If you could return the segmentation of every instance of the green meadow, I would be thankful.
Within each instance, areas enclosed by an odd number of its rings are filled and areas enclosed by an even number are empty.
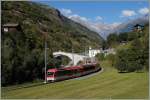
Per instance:
[[[148,91],[149,87],[148,78],[148,72],[142,72],[138,73],[134,72],[130,73],[118,73],[117,70],[112,67],[108,67],[110,66],[108,62],[104,61],[100,63],[103,68],[103,72],[99,72],[89,76],[82,77],[78,79],[73,79],[59,82],[44,84],[41,82],[33,83],[29,83],[21,85],[18,85],[6,87],[2,87],[2,98],[6,99],[10,98],[17,99],[21,99],[21,98],[25,99],[29,98],[30,99],[42,99],[40,98],[49,99],[111,99],[109,98],[116,99],[148,99]]]

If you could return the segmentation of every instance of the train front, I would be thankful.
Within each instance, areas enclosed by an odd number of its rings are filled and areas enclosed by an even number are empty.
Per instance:
[[[57,71],[57,69],[55,68],[51,69],[48,69],[47,72],[47,77],[46,75],[47,81],[54,82],[56,80],[55,75]]]

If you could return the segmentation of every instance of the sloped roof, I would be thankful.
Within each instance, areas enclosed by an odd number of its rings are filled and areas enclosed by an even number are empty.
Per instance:
[[[4,24],[3,27],[16,27],[20,24],[16,23],[6,23],[8,24]]]
[[[137,24],[133,27],[139,27],[137,26],[143,27],[143,25]]]

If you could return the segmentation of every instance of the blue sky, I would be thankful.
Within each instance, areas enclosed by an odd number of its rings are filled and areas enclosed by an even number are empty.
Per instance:
[[[84,2],[78,1],[69,1],[71,2],[67,1],[40,1],[40,2],[51,6],[60,10],[63,9],[69,9],[75,14],[79,14],[77,15],[83,16],[92,20],[94,20],[96,16],[101,16],[103,18],[103,22],[109,23],[118,22],[124,21],[122,17],[119,16],[121,16],[121,12],[124,10],[132,10],[137,11],[141,8],[148,7],[148,2],[144,1],[140,1],[141,0],[137,1],[93,1],[95,2],[89,1]],[[135,17],[139,16],[137,15],[135,16],[133,17]]]
[[[59,10],[65,16],[85,26],[94,31],[98,32],[102,37],[106,38],[108,35],[109,34],[115,30],[116,30],[117,26],[118,26],[127,21],[132,20],[145,15],[149,13],[149,9],[148,0],[142,1],[144,0],[128,1],[124,1],[126,0],[120,1],[107,1],[84,1],[64,1],[52,0],[50,1],[36,1],[47,5],[51,7],[53,7]]]

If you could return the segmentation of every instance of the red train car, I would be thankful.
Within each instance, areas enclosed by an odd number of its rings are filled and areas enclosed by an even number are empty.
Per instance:
[[[51,81],[51,82],[63,80],[68,79],[74,78],[89,74],[97,71],[101,70],[101,66],[100,68],[96,63],[94,64],[86,64],[79,66],[73,66],[65,68],[58,68],[48,69],[47,72],[47,77],[46,75],[47,81]]]

